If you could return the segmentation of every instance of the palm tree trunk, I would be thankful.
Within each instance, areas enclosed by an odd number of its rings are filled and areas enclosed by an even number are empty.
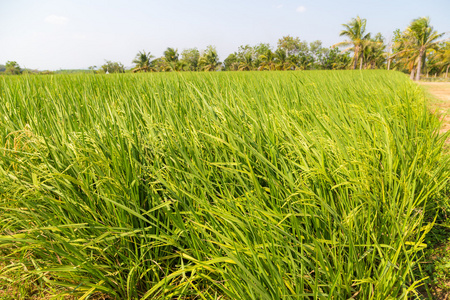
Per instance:
[[[419,53],[418,62],[417,71],[415,80],[418,81],[420,80],[421,71],[422,63],[423,54],[423,50],[421,49]]]
[[[363,55],[361,55],[360,62],[360,71],[362,69],[363,63]]]
[[[359,56],[358,53],[359,55],[358,51],[358,49],[359,51],[358,46],[355,46],[354,56],[354,60],[353,69],[356,69],[357,65],[358,57]]]
[[[392,59],[388,58],[387,70],[390,70],[390,66],[391,60]]]
[[[413,80],[414,80],[415,69],[413,67],[410,74],[410,79]]]
[[[446,73],[445,78],[448,78],[448,70],[449,72],[450,65],[448,65],[446,69]]]

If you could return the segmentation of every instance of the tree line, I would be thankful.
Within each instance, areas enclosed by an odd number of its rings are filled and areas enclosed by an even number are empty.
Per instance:
[[[138,53],[133,61],[135,67],[132,72],[202,71],[215,71],[220,70],[231,71],[314,70],[371,69],[378,69],[397,70],[409,73],[412,79],[418,80],[424,72],[447,77],[450,66],[450,41],[443,39],[444,33],[439,33],[433,28],[428,17],[414,19],[404,31],[395,30],[392,39],[386,40],[381,33],[373,34],[366,31],[367,20],[357,16],[343,26],[340,36],[346,37],[347,39],[328,48],[323,46],[320,40],[309,43],[297,37],[285,36],[279,39],[275,50],[270,44],[262,43],[253,46],[249,45],[241,45],[237,51],[230,55],[221,63],[215,47],[209,46],[205,51],[200,51],[196,48],[186,49],[179,53],[177,49],[167,48],[162,57],[154,59],[150,52],[143,51]],[[109,62],[102,66],[103,71],[124,72],[123,66],[119,69],[116,63]]]
[[[24,71],[20,68],[19,64],[15,61],[7,61],[5,65],[0,65],[0,72],[4,72],[6,74],[13,75],[17,75],[22,73]]]
[[[393,39],[386,44],[383,36],[379,33],[372,38],[371,33],[366,33],[366,19],[362,19],[358,17],[353,19],[348,24],[343,24],[344,28],[339,35],[348,37],[348,39],[334,46],[350,46],[343,51],[352,51],[352,69],[356,69],[359,64],[359,69],[368,68],[382,68],[399,70],[410,73],[411,79],[419,80],[423,72],[438,74],[444,72],[447,79],[450,65],[450,41],[442,39],[445,33],[438,33],[431,25],[429,17],[415,18],[403,32],[398,29],[394,31]]]
[[[358,16],[343,25],[340,35],[347,39],[330,47],[323,47],[322,42],[318,40],[310,43],[303,41],[298,37],[285,36],[279,39],[275,50],[269,43],[260,43],[254,46],[248,45],[239,46],[236,52],[232,53],[221,62],[215,46],[209,46],[201,51],[196,48],[185,49],[179,53],[178,49],[169,47],[164,51],[163,56],[156,58],[149,52],[139,51],[132,62],[135,66],[130,70],[125,70],[124,64],[107,60],[99,69],[95,66],[89,67],[90,71],[96,73],[155,72],[186,71],[262,71],[285,70],[332,70],[355,69],[377,69],[398,70],[410,74],[411,79],[419,80],[422,74],[443,75],[447,78],[450,65],[450,43],[448,39],[443,39],[445,33],[439,33],[431,26],[430,19],[426,17],[414,19],[405,30],[394,30],[392,38],[388,40],[379,33],[374,35],[366,31],[367,20]],[[8,74],[18,74],[22,71],[16,62],[7,62],[4,72]]]

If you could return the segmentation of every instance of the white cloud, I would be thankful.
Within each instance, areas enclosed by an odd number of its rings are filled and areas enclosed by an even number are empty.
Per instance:
[[[279,9],[283,7],[283,5],[281,4],[275,7],[278,9]]]
[[[297,7],[296,11],[302,13],[306,11],[306,7],[302,6],[298,6],[300,7]]]
[[[44,20],[46,22],[52,24],[58,25],[62,25],[66,24],[69,20],[69,19],[63,16],[52,15],[48,15]]]

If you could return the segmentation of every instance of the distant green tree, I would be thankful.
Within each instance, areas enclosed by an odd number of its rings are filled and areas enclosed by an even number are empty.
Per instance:
[[[163,53],[165,62],[167,62],[167,65],[165,65],[165,71],[177,71],[179,68],[179,58],[178,49],[176,49],[168,47]]]
[[[423,18],[414,19],[410,25],[407,29],[409,35],[412,39],[412,43],[411,51],[417,53],[417,65],[416,80],[420,79],[423,63],[425,61],[428,48],[429,49],[436,49],[440,41],[439,39],[445,34],[443,33],[439,33],[434,30],[430,23],[430,19],[427,17],[421,17]]]
[[[329,48],[326,48],[322,46],[322,42],[319,40],[318,40],[311,42],[309,45],[309,49],[308,56],[311,60],[307,62],[310,64],[310,69],[324,69],[324,66],[325,60],[330,50]]]
[[[253,62],[255,57],[254,48],[249,45],[242,45],[238,47],[237,58],[239,65],[238,70],[243,71],[249,71],[253,69]]]
[[[194,71],[198,70],[198,65],[200,57],[200,53],[198,49],[196,48],[189,48],[191,49],[186,49],[182,51],[181,55],[181,59],[180,61],[182,65],[182,69],[188,71]]]
[[[339,70],[346,69],[351,65],[352,59],[349,54],[348,52],[341,53],[338,48],[332,48],[327,51],[322,60],[322,69],[333,70]]]
[[[152,61],[152,67],[153,67],[155,71],[160,72],[171,71],[171,69],[166,61],[164,57],[160,57],[155,59]]]
[[[231,53],[224,61],[224,67],[226,71],[237,71],[239,68],[239,64],[238,60],[237,55],[236,53]]]
[[[270,48],[263,52],[259,55],[259,59],[261,62],[258,68],[258,70],[267,70],[271,71],[276,69],[275,58],[275,54]]]
[[[431,66],[429,60],[427,63],[427,55],[433,55],[439,52],[439,45],[443,41],[439,39],[445,35],[434,30],[430,23],[430,19],[427,17],[421,17],[423,18],[414,19],[406,29],[401,33],[399,29],[395,31],[393,53],[392,57],[396,68],[404,71],[409,70],[411,79],[419,80],[424,67]]]
[[[271,52],[272,48],[269,43],[260,43],[253,47],[253,48],[256,55],[258,56],[266,54],[270,49]]]
[[[316,63],[314,55],[316,50],[318,50],[321,46],[321,42],[319,41],[314,42],[309,45],[306,41],[301,41],[298,45],[297,53],[292,55],[288,56],[288,61],[295,65],[293,68],[299,70],[316,69]]]
[[[239,71],[249,71],[253,70],[253,56],[251,52],[247,53],[240,59],[239,66]]]
[[[289,36],[285,36],[278,40],[278,49],[284,50],[286,54],[286,57],[289,57],[291,55],[297,55],[301,47],[301,43],[300,38],[296,37],[295,38],[288,35]]]
[[[301,64],[303,63],[300,59],[299,55],[296,55],[292,54],[287,57],[287,64],[286,64],[284,69],[287,70],[303,70],[306,68]]]
[[[428,78],[430,73],[435,75],[436,76],[437,74],[442,72],[442,65],[441,65],[445,60],[442,59],[439,54],[443,55],[442,54],[440,47],[435,50],[430,50],[425,61],[424,71],[425,69]]]
[[[101,67],[104,72],[113,73],[125,73],[124,67],[122,63],[118,62],[114,62],[107,60],[106,59],[106,63]]]
[[[384,43],[384,38],[380,32],[373,38],[371,38],[363,42],[361,50],[362,59],[364,62],[364,68],[367,69],[383,68],[385,64],[386,60],[386,51],[385,53],[386,46]]]
[[[274,52],[274,56],[275,68],[277,70],[293,70],[297,69],[298,58],[295,54],[287,55],[288,52],[281,48],[279,48]]]
[[[272,51],[270,44],[266,43],[259,43],[253,47],[254,58],[253,59],[253,65],[254,69],[262,70],[265,67],[261,67],[263,63],[262,56],[263,56],[269,52],[267,51]]]
[[[91,72],[95,74],[97,69],[97,66],[93,65],[95,66],[91,66],[87,68],[91,71]]]
[[[358,62],[360,59],[360,55],[363,45],[364,41],[368,40],[370,38],[370,34],[366,34],[366,25],[367,21],[366,19],[362,19],[358,16],[352,19],[349,23],[341,25],[346,29],[341,31],[340,36],[345,36],[349,39],[334,45],[335,46],[350,46],[343,51],[354,50],[353,63],[353,69],[356,69]],[[362,68],[362,60],[360,63],[360,68]]]
[[[439,45],[439,48],[435,55],[436,57],[436,66],[443,70],[445,69],[445,78],[448,78],[448,74],[450,67],[450,42],[444,42]]]
[[[284,49],[278,48],[275,52],[274,54],[275,58],[274,57],[275,65],[275,69],[278,70],[284,70],[286,69],[287,61],[287,53]]]
[[[215,71],[219,69],[221,65],[221,63],[219,60],[219,56],[218,56],[216,48],[214,46],[210,45],[202,53],[199,60],[199,67],[201,70],[208,71]]]
[[[154,57],[149,53],[151,52],[146,53],[143,49],[142,53],[140,50],[132,62],[136,65],[132,72],[147,72],[151,71],[151,59]]]
[[[7,61],[5,65],[5,73],[11,75],[16,75],[21,74],[21,70],[19,64],[15,61]]]
[[[178,49],[176,49],[168,47],[164,52],[163,54],[166,61],[169,62],[177,62],[179,58]]]
[[[402,32],[399,28],[394,31],[393,44],[392,51],[393,51],[388,60],[388,64],[391,65],[392,63],[394,70],[406,71],[410,73],[410,78],[414,79],[415,66],[418,56],[416,52],[412,51],[414,47],[414,38],[412,37],[410,32],[406,30]]]

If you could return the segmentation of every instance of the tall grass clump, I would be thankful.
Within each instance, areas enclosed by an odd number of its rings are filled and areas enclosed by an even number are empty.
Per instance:
[[[379,71],[318,72],[281,72],[85,75],[1,77],[0,85],[0,250],[6,263],[3,273],[21,270],[23,279],[31,278],[67,288],[67,292],[85,299],[97,291],[116,299],[379,299],[405,299],[415,296],[424,279],[418,269],[425,236],[430,229],[437,205],[434,200],[450,174],[441,152],[446,137],[438,136],[439,121],[426,110],[422,91],[401,73]]]

